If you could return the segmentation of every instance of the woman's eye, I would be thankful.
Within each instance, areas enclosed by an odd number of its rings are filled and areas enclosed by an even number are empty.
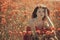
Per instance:
[[[45,11],[41,10],[37,12],[42,13]]]

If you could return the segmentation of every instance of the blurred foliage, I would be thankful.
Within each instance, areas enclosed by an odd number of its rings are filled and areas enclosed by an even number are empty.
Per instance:
[[[25,28],[27,24],[28,20],[30,20],[32,15],[32,13],[35,7],[41,5],[39,4],[43,4],[47,6],[50,11],[50,17],[56,26],[57,27],[59,27],[60,26],[60,22],[59,24],[60,17],[58,20],[56,17],[59,15],[60,16],[60,14],[59,14],[54,11],[59,10],[60,10],[59,7],[60,2],[52,1],[47,1],[41,0],[43,1],[39,0],[1,0],[0,3],[0,18],[1,16],[0,21],[1,21],[0,24],[0,28],[2,27],[2,29],[0,29],[0,30],[1,30],[0,34],[2,37],[2,39],[0,40],[7,40],[7,37],[9,36],[9,33],[7,32],[12,31],[16,31],[14,32],[18,31],[17,32],[25,30]],[[16,35],[15,39],[16,38],[15,40],[19,39],[19,35],[18,38]],[[12,37],[13,38],[14,35],[12,35],[12,36],[8,38],[9,39],[10,38]],[[5,36],[6,34],[6,38]],[[59,13],[60,13],[60,12],[59,11]],[[57,23],[57,21],[58,21],[58,22]],[[5,33],[5,31],[6,31],[6,32]],[[0,38],[1,38],[1,37],[0,36]],[[11,40],[11,39],[10,39],[10,40]]]

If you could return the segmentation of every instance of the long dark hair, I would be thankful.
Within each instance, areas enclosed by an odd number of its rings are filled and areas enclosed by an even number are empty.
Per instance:
[[[48,15],[49,15],[49,9],[46,7],[36,7],[33,12],[32,14],[32,18],[36,18],[37,16],[37,12],[39,8],[45,9],[44,10],[44,17],[42,19],[43,21],[46,17],[46,10]]]

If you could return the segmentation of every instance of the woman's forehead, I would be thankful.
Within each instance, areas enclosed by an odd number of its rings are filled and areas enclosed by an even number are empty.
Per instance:
[[[40,8],[36,11],[39,12],[44,12],[45,10],[46,9]]]
[[[44,14],[47,10],[47,8],[45,7],[39,7],[37,11],[38,12],[44,12]]]

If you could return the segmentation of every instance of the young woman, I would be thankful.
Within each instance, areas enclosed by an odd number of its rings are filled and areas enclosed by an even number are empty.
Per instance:
[[[32,14],[32,19],[35,21],[33,21],[35,25],[39,28],[40,28],[41,32],[41,34],[44,34],[43,31],[44,33],[47,28],[47,20],[46,15],[47,13],[49,17],[49,11],[47,7],[41,6],[39,7],[37,7],[35,8],[33,13]],[[31,28],[33,29],[34,28],[33,32],[34,30],[35,32],[35,27]]]
[[[41,7],[36,7],[33,12],[32,15],[32,20],[30,21],[31,25],[32,26],[34,26],[31,28],[35,30],[35,26],[39,27],[39,28],[43,26],[49,26],[47,24],[47,20],[46,15],[47,13],[49,17],[49,11],[47,7],[39,6]]]

